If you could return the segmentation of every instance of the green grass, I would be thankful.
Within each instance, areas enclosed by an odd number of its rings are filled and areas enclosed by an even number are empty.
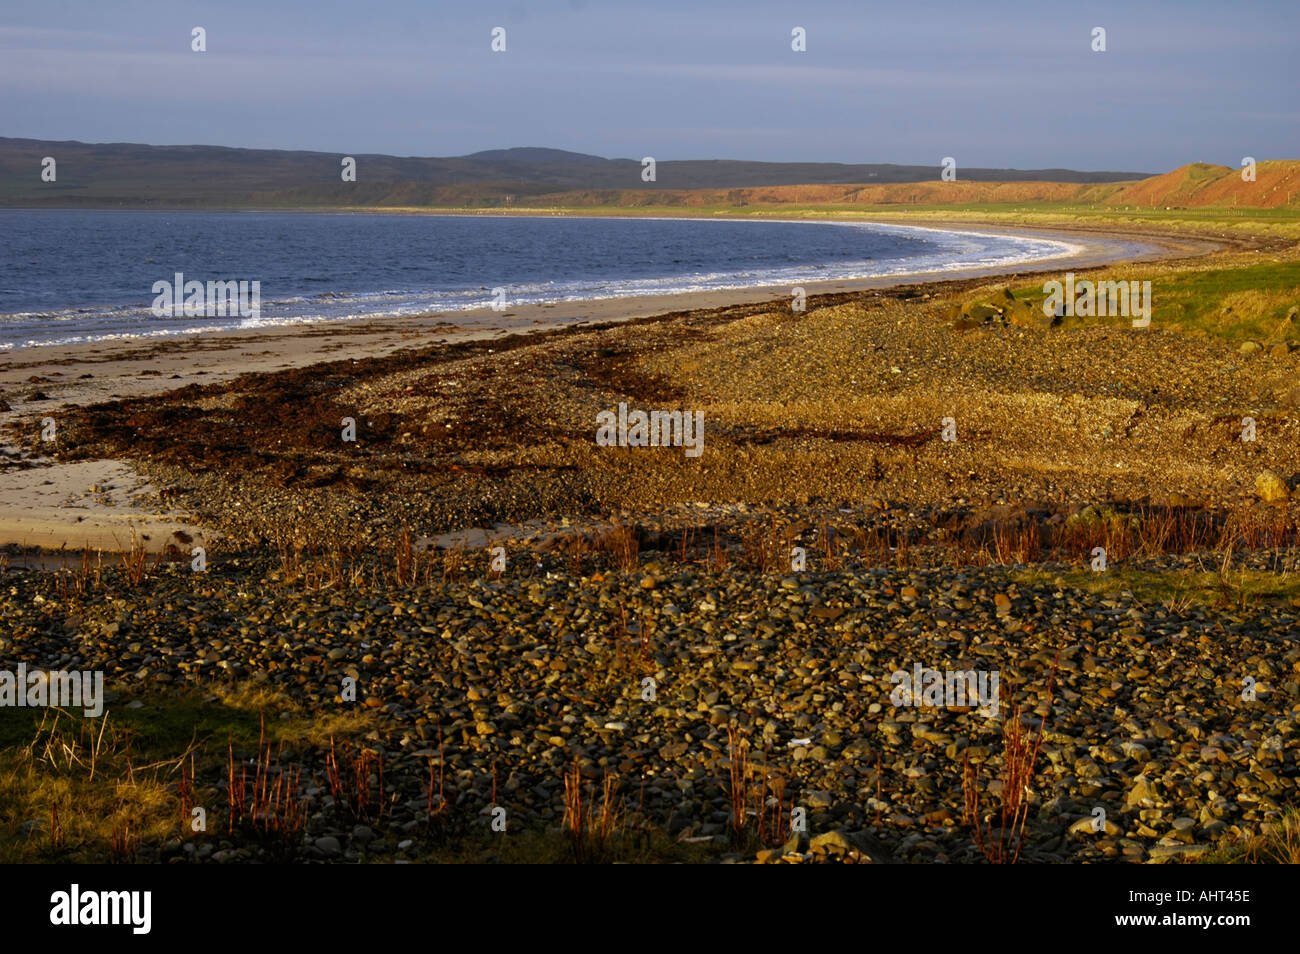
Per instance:
[[[1211,571],[1138,569],[1112,565],[1107,571],[1099,573],[1080,569],[1053,571],[1041,569],[1014,571],[1010,574],[1013,580],[1026,585],[1052,585],[1104,596],[1128,591],[1139,601],[1148,604],[1162,604],[1175,609],[1198,605],[1213,608],[1231,607],[1243,609],[1271,604],[1300,607],[1300,574],[1245,570],[1230,570],[1222,575]]]
[[[118,704],[108,705],[100,718],[85,718],[79,710],[0,708],[0,863],[59,861],[79,863],[129,859],[129,842],[156,845],[185,834],[178,788],[183,767],[192,759],[199,776],[228,766],[228,745],[233,742],[236,752],[255,750],[262,732],[262,712],[266,713],[266,740],[277,746],[282,740],[288,749],[320,745],[332,735],[342,739],[357,735],[370,726],[372,717],[363,712],[322,718],[311,715],[287,698],[247,686],[211,699],[191,692],[144,698],[145,706],[134,710]],[[221,795],[207,787],[206,797],[195,804],[207,804],[209,831],[217,830]]]
[[[1193,269],[1178,271],[1157,268],[1145,274],[1141,265],[1076,274],[1076,280],[1150,280],[1152,284],[1152,326],[1175,328],[1183,332],[1219,337],[1236,341],[1300,340],[1300,321],[1284,327],[1283,322],[1290,309],[1300,305],[1300,262],[1272,262],[1231,268]],[[1011,289],[1017,300],[1030,302],[1038,315],[1045,297],[1041,284],[1016,286]],[[1062,326],[1114,325],[1114,317],[1064,318]],[[999,303],[995,294],[980,300]]]
[[[230,739],[238,746],[256,746],[261,730],[261,713],[266,712],[266,736],[269,741],[326,744],[330,735],[341,736],[354,734],[371,723],[365,712],[321,719],[309,713],[287,698],[266,690],[244,686],[212,698],[190,691],[170,695],[152,694],[138,697],[144,706],[132,709],[119,702],[104,705],[114,725],[131,735],[133,751],[143,758],[164,758],[184,750],[193,739],[218,741],[223,750]],[[0,708],[0,751],[27,745],[47,710],[27,708]],[[77,709],[68,713],[75,723],[97,724],[97,719],[85,719]]]

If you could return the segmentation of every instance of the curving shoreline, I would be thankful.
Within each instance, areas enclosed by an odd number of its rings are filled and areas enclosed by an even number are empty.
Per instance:
[[[0,352],[0,393],[13,406],[15,390],[32,382],[56,402],[82,405],[102,400],[143,395],[195,383],[210,384],[241,373],[279,370],[337,358],[340,352],[356,358],[384,355],[400,348],[651,317],[655,315],[789,298],[790,286],[761,285],[746,288],[518,305],[501,314],[485,308],[390,318],[356,318],[149,338],[137,337],[23,347]],[[919,227],[1063,240],[1079,248],[1065,254],[1016,264],[803,283],[809,297],[933,282],[954,282],[1005,275],[1022,276],[1088,269],[1123,262],[1155,261],[1213,253],[1228,244],[1220,239],[1061,228],[1043,229],[963,222],[938,222]],[[60,367],[85,362],[94,376],[68,381]],[[8,413],[0,413],[0,426],[10,419]],[[51,378],[46,382],[29,381],[32,376]]]
[[[20,449],[24,435],[45,418],[61,419],[60,411],[108,401],[147,397],[193,385],[218,385],[244,374],[264,374],[311,367],[322,362],[382,358],[406,350],[523,336],[543,338],[580,334],[592,328],[661,321],[687,312],[703,314],[758,308],[766,301],[787,309],[790,288],[770,287],[519,306],[502,314],[487,309],[392,319],[357,319],[153,339],[126,339],[85,344],[36,346],[3,354],[0,366],[0,427],[8,431],[7,444],[0,444],[0,542],[47,548],[127,550],[134,531],[149,536],[148,546],[157,551],[177,530],[201,540],[210,539],[182,513],[160,510],[149,482],[122,458],[59,464]],[[1066,239],[1077,249],[1066,255],[1016,266],[806,284],[810,308],[843,301],[861,291],[913,286],[948,291],[1001,275],[1057,275],[1122,262],[1167,260],[1211,253],[1227,244],[1218,240],[1060,229],[1038,230],[989,225],[980,230]]]

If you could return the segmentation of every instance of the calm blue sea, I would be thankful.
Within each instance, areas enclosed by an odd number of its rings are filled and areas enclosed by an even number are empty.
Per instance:
[[[762,221],[241,212],[158,212],[0,209],[0,349],[131,336],[169,335],[300,322],[461,311],[490,305],[492,288],[504,288],[510,305],[768,286],[1019,263],[1068,252],[1069,245],[1056,241],[872,224]],[[155,316],[153,283],[173,280],[178,271],[188,281],[260,281],[259,317]]]

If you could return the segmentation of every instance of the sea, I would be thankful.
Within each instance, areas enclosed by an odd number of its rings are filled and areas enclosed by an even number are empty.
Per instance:
[[[762,287],[1017,265],[1069,253],[1074,246],[1056,239],[865,223],[767,220],[351,213],[0,209],[0,352],[36,345],[197,334],[210,331],[353,319],[463,312],[491,307]],[[185,282],[258,282],[258,306],[222,315],[192,314],[159,305],[159,282],[174,284],[178,273]]]

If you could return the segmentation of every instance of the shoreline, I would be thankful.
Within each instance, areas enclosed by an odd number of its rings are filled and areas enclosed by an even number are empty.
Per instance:
[[[771,282],[688,291],[683,290],[522,302],[510,308],[511,313],[559,307],[577,313],[589,308],[601,314],[597,320],[616,320],[617,303],[627,302],[634,317],[646,317],[658,307],[665,311],[682,310],[674,305],[682,301],[691,309],[789,296],[792,287],[803,287],[815,295],[929,281],[955,280],[1035,269],[1056,262],[1083,267],[1112,262],[1118,258],[1138,261],[1160,256],[1149,237],[1130,235],[1122,247],[1100,252],[1102,242],[1092,234],[1080,245],[1081,230],[1005,226],[942,221],[928,224],[908,224],[871,219],[838,217],[823,221],[795,218],[757,218],[735,215],[677,217],[654,215],[605,216],[572,214],[536,215],[521,212],[508,214],[517,218],[644,219],[655,221],[715,221],[720,218],[777,224],[868,225],[915,231],[1046,241],[1066,246],[1062,252],[1019,260],[955,268],[921,269],[879,275],[851,276],[809,281]],[[287,334],[291,328],[316,326],[353,327],[369,322],[422,322],[435,318],[454,324],[458,319],[478,325],[504,316],[485,307],[430,310],[413,314],[386,314],[381,312],[329,318],[287,317],[250,328],[226,327],[145,334],[132,333],[56,341],[0,345],[0,355],[20,355],[43,349],[90,349],[205,339],[214,336],[254,335],[263,332]],[[1109,242],[1121,242],[1119,232],[1103,236]],[[370,214],[371,210],[364,210],[339,214]],[[0,396],[6,382],[0,379]]]
[[[519,335],[567,332],[770,301],[788,308],[790,289],[781,285],[739,289],[523,305],[499,314],[488,308],[385,319],[348,319],[150,339],[121,339],[69,345],[42,345],[5,352],[0,365],[0,428],[30,427],[32,421],[58,417],[60,408],[151,396],[189,386],[223,383],[242,375],[299,369],[328,361],[384,357],[400,351]],[[159,510],[147,481],[123,459],[62,464],[20,451],[15,444],[0,444],[0,545],[39,546],[48,550],[89,548],[122,551],[137,532],[148,549],[157,553],[187,536],[202,544],[205,535],[181,513]],[[805,283],[810,310],[819,298],[906,286],[937,287],[1003,277],[1083,271],[1104,265],[1204,256],[1232,244],[1206,236],[1196,238],[976,225],[988,232],[1067,240],[1078,248],[1070,253],[1016,265]]]
[[[26,346],[0,351],[0,395],[12,404],[15,390],[34,383],[56,403],[79,405],[155,393],[194,383],[210,384],[240,373],[280,370],[337,358],[344,348],[354,358],[379,356],[404,347],[464,341],[652,317],[656,315],[789,299],[790,285],[757,285],[730,289],[521,304],[501,313],[485,308],[392,317],[368,316],[148,337],[130,337]],[[1074,251],[1025,262],[852,279],[837,279],[802,283],[810,300],[824,295],[1003,276],[1024,276],[1118,264],[1205,255],[1222,249],[1228,243],[1214,238],[1060,228],[1045,229],[964,222],[939,222],[920,227],[949,231],[971,231],[1065,241],[1080,247]],[[58,368],[76,363],[102,367],[86,384],[57,380],[68,376]],[[10,422],[13,412],[0,412],[0,425]],[[268,344],[280,347],[278,354],[266,351]]]

